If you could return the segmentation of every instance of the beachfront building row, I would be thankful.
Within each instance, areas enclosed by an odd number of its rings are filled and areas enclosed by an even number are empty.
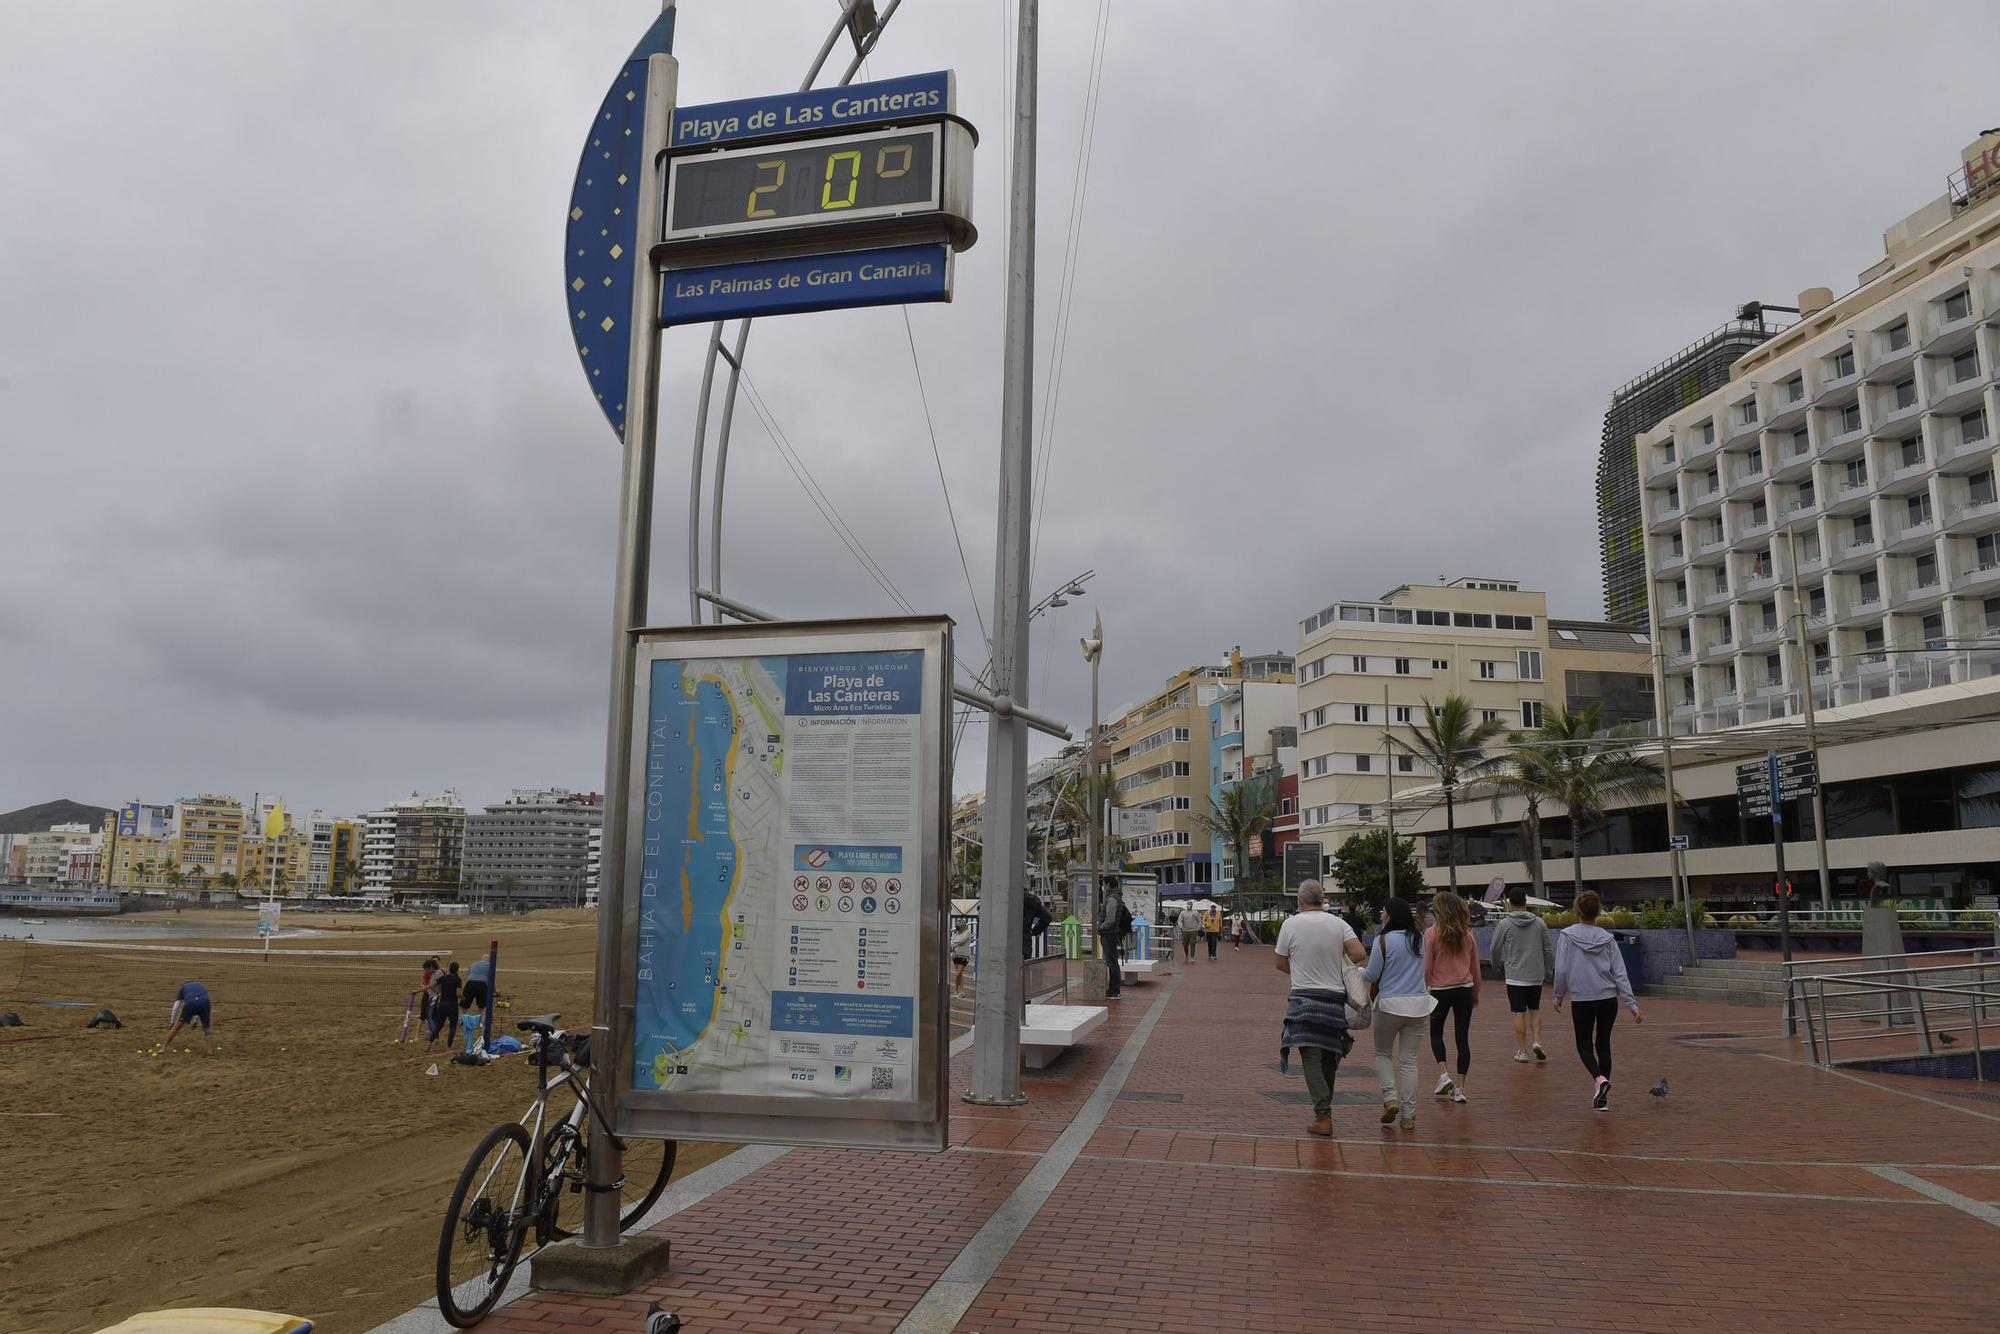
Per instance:
[[[448,789],[431,796],[415,794],[365,815],[361,835],[363,889],[380,892],[415,891],[429,897],[450,898],[458,896],[463,878],[463,858],[467,811],[455,790]]]

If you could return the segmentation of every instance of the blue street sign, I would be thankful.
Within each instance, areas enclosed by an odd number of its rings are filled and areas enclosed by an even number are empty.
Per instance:
[[[647,89],[647,56],[671,52],[675,9],[664,9],[640,40],[608,90],[584,142],[574,182],[566,232],[565,279],[572,334],[590,388],[614,430],[622,440],[631,338],[630,322],[644,109]]]
[[[663,280],[662,319],[668,326],[750,316],[764,316],[860,306],[948,300],[950,293],[950,253],[947,244],[935,243],[882,248],[829,255],[780,258],[669,271]]]
[[[669,141],[673,148],[730,143],[739,140],[803,132],[808,133],[946,113],[952,109],[952,72],[940,71],[855,85],[676,108]]]

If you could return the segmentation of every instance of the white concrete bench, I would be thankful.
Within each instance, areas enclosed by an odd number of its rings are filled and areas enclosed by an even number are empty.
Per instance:
[[[1122,980],[1134,981],[1149,980],[1153,977],[1171,971],[1171,964],[1165,961],[1155,959],[1125,960],[1120,963]]]
[[[1109,1013],[1105,1007],[1028,1004],[1020,1034],[1020,1047],[1024,1063],[1030,1069],[1043,1070],[1064,1051],[1107,1022]]]

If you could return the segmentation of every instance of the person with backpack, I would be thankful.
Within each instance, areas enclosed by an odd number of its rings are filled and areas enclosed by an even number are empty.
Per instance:
[[[1435,1095],[1463,1105],[1469,1100],[1465,1089],[1470,1061],[1469,1024],[1480,997],[1480,963],[1476,939],[1471,932],[1468,908],[1460,895],[1442,889],[1433,897],[1432,919],[1423,936],[1425,982],[1436,1004],[1430,1015],[1430,1043],[1440,1071]],[[1457,1054],[1455,1079],[1448,1066],[1444,1029],[1446,1018],[1452,1019]]]
[[[1368,955],[1364,975],[1375,991],[1373,1031],[1374,1059],[1383,1101],[1381,1124],[1386,1127],[1399,1121],[1401,1130],[1414,1130],[1419,1044],[1435,1002],[1426,983],[1422,942],[1411,903],[1399,897],[1388,899],[1381,912],[1381,928]]]
[[[1491,943],[1491,955],[1504,982],[1516,1036],[1515,1062],[1546,1061],[1547,1055],[1542,1043],[1542,1018],[1539,1006],[1542,990],[1554,971],[1554,940],[1543,918],[1526,909],[1527,888],[1514,885],[1505,892],[1509,910],[1496,926]]]
[[[1098,939],[1107,967],[1106,999],[1118,998],[1123,990],[1120,964],[1123,937],[1130,929],[1132,917],[1125,903],[1116,877],[1106,874],[1101,880],[1102,903],[1098,923]]]
[[[1612,1069],[1611,1034],[1619,1002],[1629,1009],[1636,1024],[1643,1021],[1622,956],[1611,933],[1594,924],[1601,911],[1601,896],[1587,889],[1577,896],[1574,906],[1579,921],[1558,933],[1554,954],[1554,984],[1555,1008],[1560,1011],[1566,999],[1572,1001],[1572,1016],[1578,1053],[1593,1081],[1592,1108],[1598,1111],[1607,1111]]]

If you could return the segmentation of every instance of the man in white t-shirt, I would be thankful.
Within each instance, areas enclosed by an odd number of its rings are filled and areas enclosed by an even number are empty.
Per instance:
[[[1308,1133],[1330,1137],[1332,1088],[1338,1064],[1351,1040],[1346,1040],[1344,1015],[1345,987],[1341,965],[1342,955],[1358,965],[1366,961],[1365,949],[1345,920],[1325,910],[1325,893],[1319,881],[1309,879],[1299,887],[1298,898],[1299,913],[1282,924],[1275,947],[1275,967],[1291,977],[1283,1045],[1300,1048],[1306,1082],[1314,1102],[1315,1118],[1308,1126]]]

